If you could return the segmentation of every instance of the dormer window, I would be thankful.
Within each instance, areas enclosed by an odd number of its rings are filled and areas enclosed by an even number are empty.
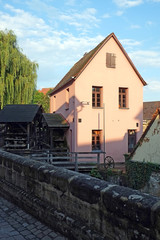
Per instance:
[[[106,53],[106,67],[109,68],[115,68],[116,66],[116,55],[113,53]]]

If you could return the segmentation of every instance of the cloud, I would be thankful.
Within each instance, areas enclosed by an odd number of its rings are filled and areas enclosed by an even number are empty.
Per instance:
[[[146,91],[147,89],[155,92],[159,92],[160,90],[160,79],[158,80],[152,80],[148,81],[148,85],[145,87],[147,88]]]
[[[152,21],[147,21],[145,25],[148,27],[152,27],[156,24]]]
[[[65,4],[70,6],[74,6],[76,2],[74,1],[76,0],[69,0],[65,1]]]
[[[104,38],[101,36],[97,36],[96,38],[80,37],[75,37],[71,34],[67,33],[60,31],[62,32],[54,32],[53,31],[52,36],[49,36],[39,39],[39,41],[32,39],[34,40],[27,39],[23,44],[23,46],[26,52],[28,52],[32,50],[32,55],[36,56],[39,60],[39,62],[44,64],[50,66],[50,65],[55,66],[61,65],[70,66],[78,60],[77,58],[81,58],[85,52],[90,50],[92,48]]]
[[[97,27],[97,25],[100,21],[96,16],[96,12],[97,12],[95,8],[88,8],[81,12],[73,11],[69,14],[68,12],[60,14],[59,19],[60,20],[68,24],[69,25],[75,26],[77,29],[83,31],[85,28],[85,31],[91,28]]]
[[[5,7],[8,11],[9,9],[9,13],[0,11],[0,25],[1,29],[12,29],[18,37],[22,38],[31,37],[40,37],[45,35],[48,30],[49,32],[49,26],[45,24],[44,20],[41,18],[36,17],[27,12],[23,11],[25,10],[17,9],[13,8],[12,6],[7,4]]]
[[[135,64],[139,66],[148,67],[154,67],[159,68],[160,66],[160,52],[152,51],[138,50],[140,51],[134,51],[129,53],[129,55]]]
[[[44,81],[47,79],[49,86],[52,83],[53,86],[58,82],[74,63],[82,57],[85,52],[89,51],[97,45],[104,37],[100,35],[96,37],[87,37],[83,32],[95,26],[99,21],[96,17],[96,9],[92,8],[86,8],[82,13],[75,11],[71,13],[71,19],[69,15],[61,13],[57,21],[65,21],[68,25],[73,24],[77,28],[84,28],[78,36],[75,36],[68,31],[61,30],[59,26],[56,29],[54,25],[44,21],[41,17],[38,17],[28,12],[18,8],[15,8],[8,4],[4,6],[6,10],[5,12],[0,11],[0,26],[1,30],[12,29],[16,35],[20,48],[22,48],[25,55],[30,59],[34,61],[38,62],[39,66],[38,75],[38,86],[42,86]]]
[[[43,14],[45,17],[46,15],[48,19],[54,19],[58,18],[58,17],[60,13],[60,12],[57,8],[50,4],[48,3],[51,1],[47,2],[49,1],[33,0],[29,0],[25,2],[26,5],[32,12],[34,8],[34,12],[37,12],[41,14],[43,9]]]
[[[131,29],[140,29],[142,27],[139,25],[133,25],[135,24],[131,25]]]
[[[122,11],[117,11],[116,14],[118,16],[122,16],[124,12]]]
[[[75,29],[82,32],[86,32],[92,28],[93,28],[97,27],[100,21],[101,20],[96,17],[97,11],[95,8],[87,8],[82,11],[79,7],[76,8],[72,8],[76,6],[76,0],[69,0],[65,1],[65,5],[67,5],[71,7],[69,9],[64,7],[63,11],[57,8],[52,5],[48,4],[43,1],[39,0],[33,0],[27,2],[28,7],[32,10],[32,9],[36,9],[34,11],[41,13],[41,12],[43,8],[43,12],[44,16],[47,16],[47,18],[53,25],[57,24],[57,26],[61,25],[62,24],[75,27]]]
[[[133,40],[134,39],[123,39],[119,41],[124,45],[124,46],[128,48],[128,47],[132,47],[135,46],[133,47],[141,45],[141,42]]]
[[[38,88],[44,84],[45,78],[47,79],[47,86],[55,86],[72,66],[76,62],[82,57],[83,57],[84,53],[89,51],[99,43],[104,37],[98,35],[96,38],[80,37],[76,37],[71,34],[62,32],[61,33],[57,32],[53,32],[53,35],[45,38],[42,38],[38,41],[28,39],[27,41],[23,43],[23,47],[28,54],[30,51],[31,56],[36,58],[39,64],[39,73],[40,77],[38,83]]]
[[[143,3],[143,0],[113,0],[113,1],[118,7],[123,8],[128,8],[137,6]]]
[[[110,14],[107,13],[103,15],[102,18],[106,18],[104,19],[109,18],[110,18]]]

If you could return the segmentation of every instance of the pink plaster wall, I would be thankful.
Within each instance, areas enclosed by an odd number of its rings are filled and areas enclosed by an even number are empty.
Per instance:
[[[137,140],[139,139],[142,133],[143,109],[143,85],[139,78],[115,41],[112,37],[103,47],[79,76],[72,85],[65,87],[66,88],[56,94],[56,112],[62,114],[70,123],[70,128],[72,131],[72,151],[92,151],[91,147],[92,141],[92,130],[103,130],[102,149],[106,151],[107,155],[111,155],[115,161],[124,161],[123,153],[124,154],[128,152],[128,129],[136,129],[137,133]],[[103,97],[104,109],[102,108],[92,109],[92,86],[98,86],[103,87]],[[129,104],[128,109],[119,109],[119,87],[128,88]],[[116,68],[106,68],[106,54],[107,52],[116,54]],[[70,89],[70,101],[69,110],[65,110],[65,92],[67,87]],[[51,98],[51,112],[53,112],[53,101],[54,95]],[[89,102],[89,105],[81,105],[82,100],[83,101]],[[70,137],[70,133],[68,133],[68,142],[71,143]],[[81,122],[77,121],[81,118]],[[105,138],[105,145],[104,142],[104,136]]]
[[[70,128],[68,132],[67,133],[67,141],[68,145],[73,152],[76,147],[75,138],[75,136],[76,132],[74,127],[75,111],[75,82],[73,82],[73,83],[66,86],[62,90],[55,94],[50,97],[50,113],[56,112],[57,113],[61,113],[66,119],[70,124]],[[66,108],[66,91],[69,87],[69,108]],[[72,135],[71,137],[71,133],[72,131]]]

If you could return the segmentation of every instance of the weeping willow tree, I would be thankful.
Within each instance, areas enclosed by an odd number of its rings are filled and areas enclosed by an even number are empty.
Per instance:
[[[29,60],[21,51],[17,43],[17,39],[15,34],[11,31],[0,31],[0,100],[1,108],[7,104],[28,104],[32,102],[33,96],[36,86],[37,76],[37,72],[38,64]]]

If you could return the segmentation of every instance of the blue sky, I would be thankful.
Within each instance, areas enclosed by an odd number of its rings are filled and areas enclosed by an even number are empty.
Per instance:
[[[0,0],[0,30],[12,29],[17,36],[18,43],[24,54],[30,59],[37,62],[39,66],[38,74],[37,89],[44,87],[54,87],[62,78],[77,60],[78,60],[87,52],[95,47],[103,39],[112,32],[114,32],[144,79],[148,84],[144,89],[144,101],[160,101],[160,12],[160,0],[69,0]]]

